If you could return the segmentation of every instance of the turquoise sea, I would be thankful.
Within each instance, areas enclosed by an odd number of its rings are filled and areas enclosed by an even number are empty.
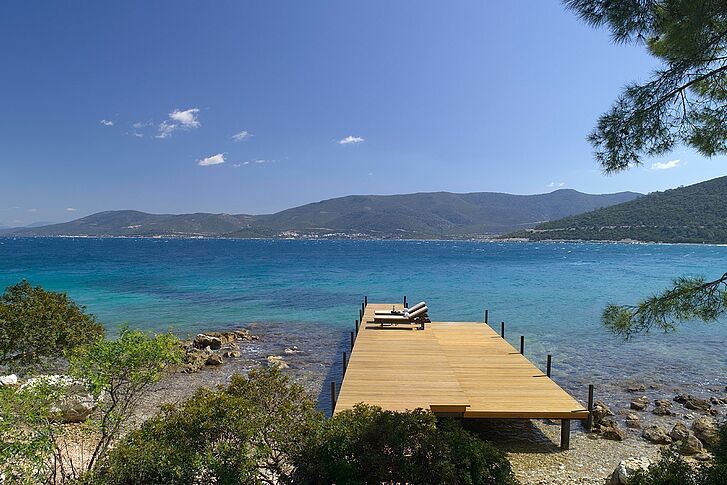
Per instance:
[[[0,286],[4,287],[25,278],[48,289],[66,292],[113,330],[123,323],[154,330],[173,328],[183,334],[256,322],[262,331],[268,327],[277,335],[304,337],[310,353],[319,353],[330,364],[345,345],[364,294],[373,302],[400,302],[405,294],[410,302],[427,300],[433,321],[481,321],[487,308],[493,325],[505,320],[507,336],[514,345],[525,334],[526,353],[534,362],[544,364],[547,353],[553,354],[553,374],[560,383],[580,397],[588,382],[617,399],[628,399],[618,391],[633,382],[707,395],[724,389],[727,382],[727,324],[685,323],[676,334],[651,333],[626,343],[600,326],[600,313],[606,302],[631,303],[668,285],[674,276],[689,274],[716,278],[727,270],[727,246],[668,245],[414,241],[337,241],[67,238],[0,238]]]

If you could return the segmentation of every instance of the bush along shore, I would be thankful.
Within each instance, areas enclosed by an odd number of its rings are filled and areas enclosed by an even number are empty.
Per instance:
[[[277,483],[323,484],[406,483],[437,484],[579,483],[642,484],[725,484],[727,426],[722,424],[727,401],[724,395],[703,399],[687,394],[663,396],[644,386],[631,387],[632,401],[622,410],[596,401],[591,433],[576,433],[571,451],[556,452],[557,427],[545,421],[503,425],[507,439],[483,429],[485,422],[442,420],[421,409],[399,414],[363,404],[325,420],[308,391],[297,382],[297,361],[302,355],[315,354],[315,349],[300,349],[289,342],[275,342],[280,351],[261,350],[262,339],[246,328],[201,333],[185,341],[170,333],[152,334],[124,327],[116,339],[107,339],[97,321],[66,297],[22,282],[0,296],[0,370],[0,398],[0,483],[94,483],[105,484],[140,483],[188,484]],[[69,335],[80,329],[93,329],[87,339]],[[53,353],[41,345],[44,337],[52,342]],[[253,362],[248,368],[241,368],[242,361]],[[175,386],[183,392],[169,391]]]

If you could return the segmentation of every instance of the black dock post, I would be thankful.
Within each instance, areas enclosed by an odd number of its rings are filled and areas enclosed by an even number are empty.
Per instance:
[[[359,321],[360,319],[362,323],[363,321],[363,310],[359,310]]]
[[[561,450],[568,450],[570,445],[570,419],[561,419],[561,442],[560,444]]]
[[[356,335],[358,334],[359,330],[359,320],[355,320],[355,327]]]
[[[547,377],[551,377],[551,369],[552,359],[552,355],[548,354],[547,356],[547,360],[546,373]]]
[[[405,295],[403,299],[403,304],[404,308],[408,308],[407,301],[407,296]]]
[[[501,323],[501,336],[504,340],[505,336],[505,323],[503,320]]]
[[[520,352],[523,356],[524,354],[524,336],[521,336],[520,339]]]
[[[347,369],[347,355],[345,351],[343,352],[342,353],[342,366],[343,372],[342,374],[344,377]]]
[[[487,324],[488,322],[488,314],[489,312],[486,308],[485,310],[484,323]]]
[[[367,296],[364,296],[364,304],[366,307],[367,303],[368,305]]]
[[[330,389],[331,393],[331,415],[333,415],[335,409],[336,401],[336,385],[335,381],[331,381]]]
[[[593,415],[594,385],[589,384],[588,393],[588,413],[589,411],[588,417],[586,421],[586,428],[588,432],[592,432],[593,422]]]
[[[354,333],[352,330],[350,333],[350,342],[351,350],[353,350],[354,346]]]

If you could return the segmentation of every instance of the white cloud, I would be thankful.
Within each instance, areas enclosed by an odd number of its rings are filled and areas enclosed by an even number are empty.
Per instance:
[[[73,212],[77,211],[77,209],[72,207],[67,207],[69,208],[64,209],[69,212]]]
[[[182,129],[187,130],[200,127],[201,124],[197,117],[200,110],[197,108],[191,108],[183,111],[176,109],[169,113],[169,118],[159,124],[159,134],[155,137],[160,138],[168,138],[175,130]]]
[[[100,124],[104,126],[113,126],[114,124],[114,122],[110,120],[103,119],[99,121]]]
[[[36,208],[30,208],[26,210],[29,212],[36,212],[39,210]]]
[[[231,165],[234,168],[238,168],[242,166],[244,164],[239,163],[235,163]]]
[[[224,154],[217,154],[212,156],[204,158],[198,161],[198,166],[208,166],[221,164],[225,163]]]
[[[253,136],[250,132],[244,130],[230,136],[232,139],[237,142],[245,140]]]
[[[258,159],[253,161],[253,163],[257,164],[262,164],[269,163],[272,161],[268,160],[262,159]]]
[[[365,141],[365,139],[361,137],[357,136],[353,136],[349,135],[340,140],[337,141],[338,144],[344,145],[353,144],[357,144]]]
[[[678,159],[673,160],[666,162],[656,162],[651,165],[651,170],[667,170],[672,169],[684,164]]]
[[[561,188],[565,186],[566,185],[565,182],[551,182],[546,186],[549,188],[554,188],[556,187]]]

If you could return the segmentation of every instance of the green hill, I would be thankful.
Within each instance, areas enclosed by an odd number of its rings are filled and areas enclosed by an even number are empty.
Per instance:
[[[533,240],[630,240],[650,242],[727,243],[727,176],[704,182],[661,192],[655,192],[628,202],[541,224],[531,229],[509,234],[504,237],[515,237]]]
[[[340,197],[306,205],[267,215],[191,214],[152,214],[136,211],[105,211],[66,223],[33,228],[22,228],[3,232],[7,234],[23,236],[53,236],[57,235],[88,236],[218,236],[243,238],[254,237],[348,237],[371,238],[456,238],[493,236],[526,227],[531,227],[540,222],[559,218],[634,199],[638,194],[629,192],[601,195],[584,194],[571,189],[562,189],[547,194],[529,195],[516,195],[497,193],[478,193],[458,194],[445,192],[382,196],[373,195]]]

